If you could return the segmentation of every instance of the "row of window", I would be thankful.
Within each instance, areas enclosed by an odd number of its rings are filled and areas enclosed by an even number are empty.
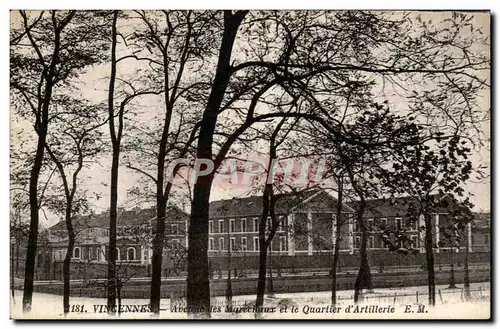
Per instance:
[[[393,219],[391,218],[376,218],[378,219],[370,218],[366,219],[366,225],[368,230],[373,231],[382,231],[388,226],[394,225],[398,230],[403,230],[403,220],[400,216]],[[416,231],[419,230],[419,225],[418,221],[406,220],[405,226],[407,229]],[[360,231],[359,224],[356,219],[353,221],[354,227],[353,231],[358,232]]]
[[[238,245],[236,242],[236,237],[229,237],[229,247],[231,251],[239,251],[241,252],[248,251],[247,237],[240,237]],[[227,243],[224,237],[220,237],[218,240],[218,245],[215,244],[217,240],[213,238],[209,238],[209,251],[227,251],[228,247]],[[277,251],[287,251],[287,241],[286,236],[280,236],[278,240],[279,242],[279,248]],[[253,251],[260,251],[259,241],[259,237],[253,237]],[[273,244],[271,243],[269,247],[272,252],[273,249]]]
[[[105,251],[98,247],[96,250],[96,255],[94,256],[94,248],[88,248],[88,257],[86,258],[84,257],[80,247],[74,247],[72,257],[74,259],[86,259],[90,260],[105,261],[106,257]],[[128,247],[126,253],[124,260],[132,261],[137,260],[136,255],[136,251],[135,247]],[[117,254],[116,259],[121,261],[121,256],[120,249],[116,247]]]
[[[79,235],[84,238],[101,237],[108,237],[109,235],[109,229],[103,228],[88,228],[81,231]]]
[[[242,233],[247,232],[259,232],[259,224],[260,218],[256,217],[248,220],[248,224],[246,218],[241,218],[240,221],[239,226],[236,225],[236,219],[229,219],[229,233],[234,233],[238,232]],[[222,219],[218,221],[217,232],[214,231],[214,220],[209,220],[209,233],[227,233],[226,224],[226,220]],[[284,231],[287,224],[287,218],[283,216],[279,216],[279,224],[278,231]],[[271,217],[267,218],[266,228],[269,230],[272,225]],[[250,222],[252,224],[250,228],[249,226]]]
[[[104,237],[109,237],[109,229],[101,228],[87,228],[80,232],[79,236],[83,238]],[[179,229],[178,224],[171,224],[166,227],[166,234],[171,235],[179,235],[183,234]],[[130,235],[136,233],[129,229],[121,229],[118,235]],[[152,228],[144,228],[145,230],[148,229],[150,230]]]

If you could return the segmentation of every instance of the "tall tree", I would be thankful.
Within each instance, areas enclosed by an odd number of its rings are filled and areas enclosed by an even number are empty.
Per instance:
[[[46,141],[51,119],[51,106],[54,98],[61,97],[71,84],[75,83],[73,79],[87,67],[102,60],[102,23],[95,12],[88,11],[84,12],[66,11],[32,12],[21,11],[13,15],[14,29],[11,39],[11,86],[15,94],[27,107],[21,114],[32,119],[37,138],[35,155],[29,181],[30,228],[26,258],[23,299],[23,310],[28,312],[31,308],[39,219],[39,204],[38,185],[45,152]]]
[[[452,15],[440,18],[445,22],[431,33],[427,33],[428,22],[416,15],[392,14],[379,14],[371,12],[337,12],[333,13],[315,12],[235,12],[225,11],[224,16],[223,30],[211,92],[203,113],[196,155],[201,164],[213,160],[215,170],[235,140],[256,122],[274,117],[296,116],[320,122],[323,129],[340,134],[339,120],[331,115],[336,113],[335,99],[345,99],[345,88],[354,89],[358,87],[356,96],[373,91],[380,79],[390,80],[393,86],[425,80],[427,84],[419,84],[424,91],[416,94],[421,99],[432,93],[451,88],[462,91],[461,99],[467,98],[470,109],[462,112],[476,124],[478,120],[478,107],[477,94],[483,89],[488,88],[487,79],[476,73],[489,68],[489,58],[469,47],[472,39],[477,43],[485,42],[467,15]],[[207,310],[209,305],[208,262],[207,256],[208,234],[208,209],[213,173],[198,177],[194,188],[189,237],[187,306],[194,310]],[[257,114],[252,104],[267,92],[282,95],[283,91],[306,100],[301,112],[287,113],[280,111]],[[214,154],[213,143],[215,128],[222,120],[224,114],[235,113],[242,122],[237,123],[218,153]],[[456,37],[457,33],[450,35],[447,30],[458,31],[472,26],[474,36],[466,39]],[[237,43],[239,51],[234,64],[230,64],[233,47]],[[234,40],[241,25],[241,44],[248,42],[248,46],[242,46]],[[413,107],[412,111],[419,111],[428,117],[428,108]],[[403,97],[407,101],[416,96],[407,90]],[[247,102],[249,107],[233,106],[238,101]],[[441,110],[432,119],[446,117],[445,112]],[[450,54],[451,49],[462,49],[462,53],[457,57],[456,51]],[[256,99],[247,95],[256,95],[261,90],[261,95]],[[353,97],[355,103],[364,97]],[[437,109],[440,104],[427,105]],[[415,24],[420,27],[415,34]],[[468,83],[462,83],[461,78]]]
[[[118,182],[121,152],[125,126],[125,117],[128,108],[136,98],[146,95],[158,95],[164,91],[155,84],[146,83],[143,76],[123,77],[118,74],[118,64],[129,55],[121,57],[117,57],[118,36],[126,40],[122,43],[127,46],[126,38],[118,31],[118,19],[122,17],[127,20],[127,16],[115,10],[112,14],[111,31],[111,39],[110,46],[111,50],[110,61],[110,71],[107,103],[108,107],[108,119],[110,136],[112,149],[111,160],[109,227],[108,266],[108,285],[107,304],[110,311],[116,310],[116,255],[117,219],[118,195]],[[119,99],[119,105],[115,107],[115,100]]]
[[[444,208],[445,210],[449,209],[451,200],[455,199],[454,195],[462,196],[464,192],[463,183],[468,180],[472,171],[472,163],[467,160],[471,149],[467,145],[467,141],[462,139],[457,135],[445,138],[440,132],[431,148],[428,143],[418,143],[413,146],[397,150],[394,154],[392,167],[388,171],[388,175],[383,178],[385,184],[391,184],[394,190],[409,196],[411,200],[409,211],[415,219],[423,217],[425,225],[425,239],[426,261],[428,276],[429,304],[435,305],[434,249],[436,244],[434,237],[440,228],[435,222],[432,214],[438,213],[436,209]]]
[[[207,314],[210,303],[208,263],[207,253],[208,231],[208,215],[211,184],[213,174],[205,176],[198,177],[194,187],[189,230],[187,299],[188,307],[203,310],[197,313]],[[212,160],[212,142],[218,113],[231,75],[230,60],[233,46],[239,26],[246,15],[246,11],[240,11],[233,14],[229,11],[224,11],[224,29],[218,57],[217,67],[212,87],[203,116],[199,134],[197,150],[197,159]]]
[[[101,134],[98,129],[106,123],[98,106],[91,106],[75,99],[68,99],[63,102],[59,101],[54,107],[63,109],[55,112],[52,118],[54,128],[48,137],[45,147],[51,161],[55,164],[61,180],[64,194],[64,201],[57,203],[57,196],[50,201],[52,210],[56,213],[62,213],[66,224],[68,240],[66,255],[63,262],[63,309],[65,314],[70,311],[70,268],[76,236],[72,221],[75,216],[83,213],[86,208],[85,198],[77,196],[79,175],[86,164],[102,151]],[[82,191],[78,191],[83,195]]]
[[[183,158],[191,151],[199,126],[199,110],[201,103],[206,101],[206,95],[211,77],[210,71],[207,67],[212,51],[216,25],[214,19],[216,12],[170,11],[136,11],[137,18],[144,28],[135,31],[130,39],[138,46],[148,50],[141,55],[140,49],[127,57],[147,62],[153,74],[158,76],[159,83],[163,85],[163,108],[159,107],[158,119],[159,125],[144,135],[144,129],[138,132],[141,134],[129,148],[133,149],[134,164],[126,165],[131,169],[138,171],[153,182],[156,206],[156,224],[154,231],[152,263],[151,304],[154,312],[159,314],[161,290],[162,254],[165,231],[166,211],[173,184],[173,179],[182,166],[175,166],[169,174],[165,163],[176,158]],[[151,163],[146,163],[145,158]]]
[[[123,125],[124,107],[121,107],[118,113],[118,130],[116,130],[115,123],[115,114],[114,101],[117,65],[116,51],[117,43],[117,29],[118,11],[114,11],[112,15],[111,42],[111,63],[108,96],[108,119],[111,138],[112,150],[111,179],[110,189],[109,232],[108,257],[108,273],[107,296],[107,305],[109,309],[113,309],[116,305],[116,245],[117,223],[118,185],[120,146],[123,129]]]

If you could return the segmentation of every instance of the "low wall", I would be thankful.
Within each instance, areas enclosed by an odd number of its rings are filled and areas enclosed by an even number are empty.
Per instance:
[[[72,260],[70,269],[71,279],[85,279],[90,278],[94,279],[107,278],[108,264],[103,262],[87,262],[76,260]],[[118,262],[117,269],[120,278],[128,279],[134,277],[146,277],[150,275],[148,266],[134,263],[122,263]],[[53,262],[50,277],[51,280],[62,280],[63,276],[63,261]]]
[[[268,256],[268,263],[272,268],[294,273],[306,270],[331,268],[332,254],[315,254],[311,255],[299,254],[292,256],[274,254]],[[387,267],[418,267],[425,268],[426,262],[425,253],[404,255],[394,252],[388,252],[384,250],[375,250],[369,252],[368,256],[370,265],[374,272]],[[73,260],[71,264],[71,279],[84,279],[89,278],[98,279],[107,277],[107,263],[99,262],[84,263],[83,261]],[[258,254],[252,254],[244,256],[231,256],[231,268],[239,273],[243,270],[258,271]],[[123,278],[138,277],[148,277],[152,274],[150,266],[132,263],[122,263],[118,268]],[[62,262],[54,262],[47,269],[37,268],[35,280],[62,280]],[[342,253],[339,258],[338,267],[340,271],[359,267],[359,254],[352,254]],[[212,277],[218,276],[222,270],[225,274],[228,260],[227,256],[213,256],[209,258]],[[451,261],[449,250],[434,254],[435,268],[449,265]],[[469,263],[490,263],[490,252],[474,252],[469,254]],[[464,264],[465,252],[453,253],[453,262],[458,267]],[[163,277],[166,277],[168,269],[164,269]]]
[[[294,256],[272,254],[267,260],[273,268],[279,268],[285,270],[292,270],[319,268],[330,268],[332,261],[332,254],[315,254],[311,255],[297,254]],[[394,252],[390,252],[383,250],[375,250],[369,252],[368,256],[371,267],[377,270],[380,266],[387,267],[393,267],[418,266],[425,267],[426,264],[425,253],[414,254],[405,255]],[[258,257],[253,255],[251,256],[231,256],[231,268],[239,270],[244,269],[258,269]],[[353,255],[342,253],[339,258],[339,269],[345,268],[358,267],[360,261],[358,253]],[[227,256],[215,256],[210,258],[210,263],[212,271],[216,271],[227,268]],[[490,252],[475,252],[469,254],[469,263],[490,263]],[[434,254],[435,267],[437,268],[441,265],[449,265],[451,260],[449,251],[442,251]],[[465,252],[453,253],[453,261],[458,267],[465,261]]]
[[[277,293],[298,292],[327,291],[331,289],[332,278],[326,275],[298,276],[275,277],[273,281],[274,291]],[[427,272],[419,270],[393,273],[380,273],[372,272],[372,280],[375,288],[414,286],[422,286],[427,284]],[[99,282],[90,282],[86,285],[79,283],[72,283],[71,296],[104,297],[106,293],[106,283],[104,279]],[[125,283],[121,292],[122,298],[141,298],[148,299],[150,295],[150,280],[145,281],[130,281]],[[186,282],[184,278],[179,280],[163,280],[161,290],[162,298],[185,296],[186,288]],[[255,294],[257,282],[256,278],[237,278],[232,280],[232,287],[233,295]],[[337,290],[353,290],[356,277],[356,273],[342,273],[337,276]],[[210,282],[211,296],[224,296],[226,289],[227,279],[212,279]],[[470,271],[470,282],[490,282],[490,269],[475,269]],[[35,291],[62,295],[62,283],[35,285]],[[435,274],[436,284],[445,284],[449,282],[450,274],[448,270],[437,270]],[[457,285],[463,282],[464,273],[463,269],[457,269],[454,274]]]

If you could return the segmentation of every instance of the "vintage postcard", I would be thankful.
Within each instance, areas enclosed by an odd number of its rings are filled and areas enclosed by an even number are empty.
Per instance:
[[[14,10],[10,11],[10,315],[12,319],[375,319],[466,319],[487,320],[491,318],[490,107],[490,11],[226,10]]]

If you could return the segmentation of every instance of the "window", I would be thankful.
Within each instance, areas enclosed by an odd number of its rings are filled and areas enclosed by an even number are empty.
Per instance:
[[[369,247],[370,249],[374,249],[375,247],[375,240],[374,236],[370,236],[369,239]]]
[[[147,248],[144,248],[143,259],[144,260],[148,260],[149,256],[149,252]]]
[[[244,251],[248,250],[247,249],[247,238],[245,237],[241,237],[241,249]]]
[[[245,232],[247,231],[246,220],[245,218],[242,218],[240,224],[241,222],[241,232]]]
[[[224,238],[219,238],[219,250],[225,250],[224,243]]]
[[[288,225],[287,218],[286,216],[282,216],[280,217],[281,229],[283,231],[285,231]]]
[[[367,221],[367,230],[369,230],[369,231],[373,230],[373,224],[374,220],[373,218],[369,218]]]
[[[73,256],[72,258],[76,259],[80,259],[81,257],[81,251],[80,247],[74,247],[73,252]]]
[[[353,230],[354,232],[358,232],[359,230],[358,223],[357,219],[353,219]]]
[[[271,230],[272,224],[272,222],[271,217],[267,217],[267,221],[266,226],[267,230]]]
[[[209,249],[210,251],[214,250],[214,240],[213,238],[209,238]]]
[[[253,240],[254,244],[254,251],[259,251],[259,239],[258,237],[254,237],[253,239],[254,241]]]
[[[209,222],[209,233],[213,233],[214,232],[213,229],[213,222],[211,219]]]
[[[231,233],[235,232],[235,219],[230,219],[230,224],[229,229]]]
[[[381,231],[385,230],[385,229],[387,226],[387,218],[381,218],[380,221],[380,225],[379,230]]]
[[[232,237],[230,239],[230,250],[232,251],[236,251],[236,248],[235,239],[236,238]]]
[[[280,236],[280,238],[279,242],[280,242],[279,246],[279,250],[281,251],[285,251],[287,250],[286,245],[286,236]]]
[[[136,259],[136,249],[133,247],[129,247],[127,250],[127,260],[132,261]]]
[[[413,219],[415,220],[410,220],[411,229],[416,231],[420,230],[419,224],[419,220],[417,219]]]
[[[102,253],[100,248],[98,246],[96,249],[96,255],[97,261],[101,261],[101,253]]]
[[[174,235],[178,235],[178,229],[177,224],[172,224],[171,227],[171,234]]]
[[[224,231],[224,220],[219,220],[219,233],[223,233]]]
[[[88,252],[88,259],[91,260],[93,259],[93,251],[92,247],[89,247]]]
[[[360,238],[359,236],[355,236],[354,239],[354,248],[359,249],[360,247]]]
[[[253,232],[258,232],[259,230],[259,218],[255,217],[254,219],[253,217]]]
[[[418,236],[416,235],[412,235],[411,238],[411,247],[413,248],[417,248],[419,247],[418,240]]]
[[[117,247],[116,250],[116,260],[120,260],[120,251]]]
[[[397,229],[400,230],[402,229],[402,218],[398,218],[400,217],[396,218],[395,219],[395,224]]]

